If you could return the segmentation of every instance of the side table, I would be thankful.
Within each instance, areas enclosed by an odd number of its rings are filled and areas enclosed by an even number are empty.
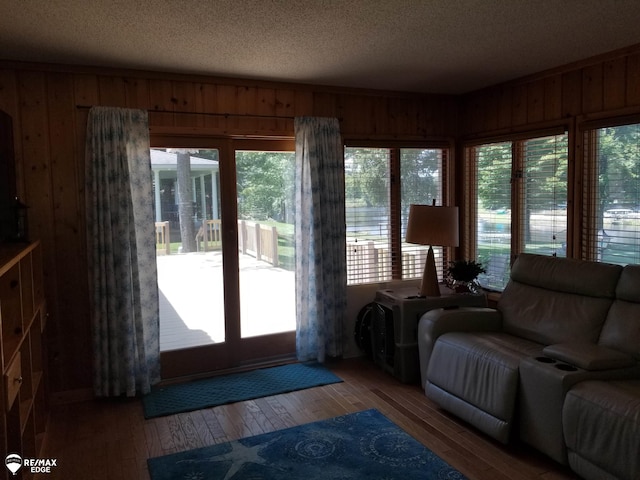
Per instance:
[[[376,292],[372,314],[371,331],[371,343],[374,362],[404,383],[416,383],[420,377],[419,359],[417,337],[418,322],[423,314],[430,310],[438,308],[473,307],[483,307],[487,306],[486,294],[456,294],[442,285],[440,297],[419,297],[418,288],[399,288],[391,290],[380,290]]]

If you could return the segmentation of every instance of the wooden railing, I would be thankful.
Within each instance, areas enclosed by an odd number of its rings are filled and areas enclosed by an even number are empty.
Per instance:
[[[278,254],[278,235],[276,227],[262,225],[258,223],[241,220],[238,223],[238,242],[239,250],[244,254],[252,256],[259,260],[270,263],[275,266],[279,265]],[[221,219],[216,219],[204,220],[196,235],[197,250],[205,252],[222,248]],[[169,221],[155,222],[156,234],[156,253],[170,254],[170,230]]]
[[[218,218],[214,220],[205,220],[196,235],[196,241],[198,252],[202,243],[204,251],[220,248],[221,244],[221,222]],[[156,252],[169,255],[170,253],[170,238],[171,234],[169,221],[155,222],[156,238]]]
[[[221,228],[221,220],[219,219],[204,220],[196,236],[197,251],[200,251],[200,244],[203,243],[203,251],[207,251],[211,250],[220,249],[222,245]]]
[[[163,253],[169,255],[170,253],[170,226],[168,220],[163,222],[155,222],[156,242],[156,253]]]
[[[346,249],[347,257],[347,284],[383,282],[392,280],[391,261],[391,255],[387,244],[366,240],[362,241],[348,240]],[[275,266],[279,266],[278,251],[278,233],[276,227],[239,219],[238,224],[238,249],[243,254],[251,256]],[[221,223],[219,219],[204,221],[196,236],[197,251],[209,251],[221,248],[222,243],[221,232]],[[403,278],[421,277],[426,259],[426,249],[416,251],[404,251],[402,255]],[[169,221],[164,222],[156,222],[156,247],[158,253],[170,254],[170,232]],[[436,249],[436,265],[441,255],[441,249]]]
[[[243,254],[253,256],[258,260],[264,261],[270,263],[274,266],[278,266],[279,262],[278,257],[278,234],[275,226],[268,226],[253,222],[242,220],[238,220],[238,245],[239,249]]]
[[[347,252],[347,274],[348,284],[367,282],[386,281],[391,280],[391,272],[389,251],[387,247],[374,242],[366,241],[348,241],[346,250]]]
[[[384,282],[392,280],[391,255],[387,243],[379,243],[369,240],[347,240],[347,284]],[[426,249],[411,251],[403,251],[402,256],[402,266],[403,278],[422,277],[427,253]],[[439,264],[438,260],[441,256],[441,249],[436,249],[436,264]]]
[[[405,252],[402,253],[402,266],[403,278],[413,278],[417,277],[421,278],[424,272],[427,254],[427,249],[421,249],[421,250]],[[435,250],[434,254],[439,276],[442,273],[439,265],[441,265],[440,259],[442,255],[441,253],[441,249],[433,249]]]

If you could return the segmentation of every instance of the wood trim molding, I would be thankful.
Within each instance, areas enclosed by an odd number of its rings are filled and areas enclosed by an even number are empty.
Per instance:
[[[270,140],[293,140],[293,128],[279,131],[273,131],[273,135],[267,135],[258,133],[253,129],[248,128],[244,133],[242,129],[234,128],[232,132],[228,128],[212,127],[178,127],[156,126],[150,125],[150,136],[153,137],[180,139],[191,138],[224,139],[247,139]]]
[[[560,134],[570,130],[571,126],[571,119],[566,119],[561,121],[546,122],[535,124],[528,124],[521,127],[510,128],[500,132],[493,132],[488,135],[484,135],[480,134],[467,136],[461,142],[462,148],[489,143],[496,143],[506,141],[523,140],[528,138]]]
[[[611,111],[582,115],[577,118],[577,127],[579,131],[601,128],[605,127],[625,125],[636,123],[640,123],[640,107],[631,107],[627,108]]]

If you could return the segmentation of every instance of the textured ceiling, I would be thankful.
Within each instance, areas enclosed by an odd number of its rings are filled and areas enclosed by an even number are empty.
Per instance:
[[[462,93],[640,43],[640,0],[124,0],[0,0],[0,59],[129,68],[339,86],[437,93]]]

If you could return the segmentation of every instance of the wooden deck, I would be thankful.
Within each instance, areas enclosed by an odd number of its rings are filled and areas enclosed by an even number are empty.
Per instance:
[[[160,347],[163,351],[224,342],[224,316],[222,264],[222,257],[219,251],[157,256],[160,309]],[[295,330],[295,273],[271,265],[247,255],[240,255],[241,332],[243,337],[248,337]],[[271,310],[278,315],[269,315],[269,323],[264,320]]]

